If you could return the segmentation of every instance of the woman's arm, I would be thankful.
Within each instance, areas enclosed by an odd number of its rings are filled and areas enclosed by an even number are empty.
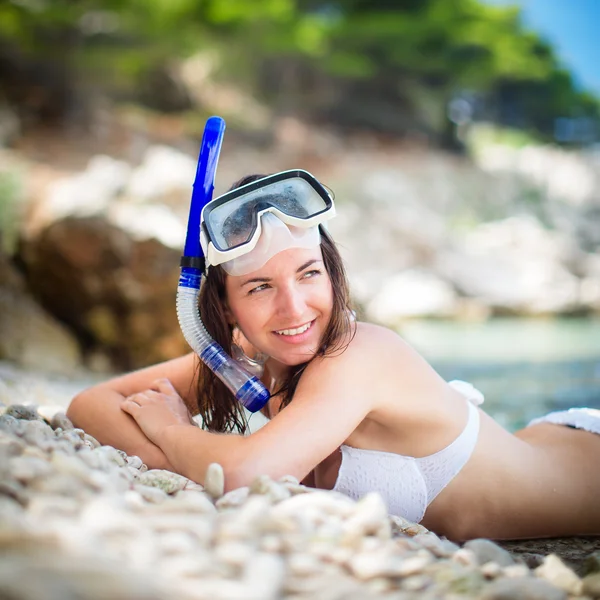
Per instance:
[[[202,484],[209,463],[219,462],[225,471],[225,486],[227,490],[250,484],[257,475],[266,474],[276,479],[289,473],[301,480],[318,464],[340,446],[370,412],[374,404],[373,396],[370,392],[370,382],[375,374],[364,369],[364,353],[373,350],[364,348],[355,338],[346,351],[340,355],[316,359],[308,366],[298,386],[292,403],[254,434],[246,437],[222,434],[213,434],[183,423],[169,423],[170,418],[169,393],[167,387],[162,390],[163,397],[153,394],[142,395],[126,401],[122,408],[133,416],[151,441],[161,448],[176,471]]]
[[[151,468],[162,468],[173,470],[173,467],[161,449],[149,440],[132,417],[121,410],[124,399],[132,394],[149,389],[155,380],[161,378],[168,378],[173,384],[191,412],[197,413],[195,397],[195,380],[197,360],[194,354],[189,355],[124,375],[84,390],[73,399],[67,411],[67,415],[73,423],[98,439],[101,443],[111,445],[123,450],[131,455],[138,455]]]

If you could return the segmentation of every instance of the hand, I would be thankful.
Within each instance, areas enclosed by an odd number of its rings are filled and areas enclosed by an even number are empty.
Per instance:
[[[168,379],[157,379],[148,390],[136,393],[126,398],[121,405],[121,409],[133,417],[144,434],[160,448],[159,439],[166,428],[173,425],[195,425],[191,415],[182,399]]]

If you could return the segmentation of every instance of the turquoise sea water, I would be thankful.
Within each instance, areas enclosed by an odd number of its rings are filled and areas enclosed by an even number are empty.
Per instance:
[[[462,379],[470,382],[483,392],[486,398],[484,405],[485,410],[510,430],[524,426],[530,419],[550,411],[577,406],[600,408],[600,318],[542,319],[522,319],[502,318],[480,323],[428,320],[407,322],[401,327],[400,334],[428,360],[445,379]]]

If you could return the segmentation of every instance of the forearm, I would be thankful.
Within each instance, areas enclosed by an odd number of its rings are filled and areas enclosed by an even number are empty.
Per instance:
[[[175,470],[162,450],[148,439],[141,430],[133,418],[121,410],[120,406],[124,399],[122,395],[110,389],[98,389],[92,388],[81,393],[73,399],[67,411],[67,415],[75,426],[82,429],[97,439],[100,443],[113,446],[124,451],[128,454],[139,456],[149,468],[155,468]]]
[[[219,463],[224,469],[226,490],[233,489],[248,483],[252,475],[247,472],[250,458],[248,454],[249,442],[248,438],[233,434],[219,434],[211,433],[190,425],[173,425],[165,428],[157,442],[169,461],[177,472],[203,485],[207,468],[212,463]]]

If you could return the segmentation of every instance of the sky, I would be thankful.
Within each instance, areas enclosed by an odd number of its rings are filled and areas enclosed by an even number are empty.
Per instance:
[[[530,29],[534,30],[553,45],[557,55],[571,71],[575,81],[580,88],[593,92],[600,96],[600,0],[483,0],[489,4],[504,5],[518,5],[522,7],[524,24]]]

